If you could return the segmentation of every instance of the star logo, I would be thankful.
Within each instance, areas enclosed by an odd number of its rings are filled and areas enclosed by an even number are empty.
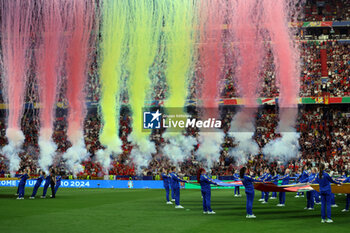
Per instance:
[[[161,112],[160,114],[158,109],[155,113],[151,113],[151,114],[153,117],[151,121],[152,122],[157,119],[158,122],[159,120],[160,115],[161,117]]]
[[[161,114],[158,109],[156,112],[144,112],[143,127],[145,129],[160,129],[161,127],[161,118],[162,114]]]

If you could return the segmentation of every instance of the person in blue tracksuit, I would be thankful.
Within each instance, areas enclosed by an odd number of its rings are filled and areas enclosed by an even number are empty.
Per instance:
[[[55,198],[55,185],[56,181],[55,174],[55,169],[53,168],[50,169],[50,174],[45,178],[45,182],[43,192],[43,196],[42,194],[41,198],[46,198],[46,196],[47,190],[49,186],[51,187],[51,191],[52,193],[51,198]]]
[[[307,166],[305,165],[302,172],[299,177],[298,176],[297,182],[302,183],[304,183],[300,181],[306,181],[306,183],[309,175],[309,174],[307,170]],[[298,197],[296,198],[300,197],[300,194],[303,198],[304,196],[304,192],[298,192],[296,196],[294,197]]]
[[[266,169],[266,174],[264,178],[261,180],[264,182],[270,182],[272,179],[272,175],[271,177],[270,170],[268,169]],[[269,192],[264,192],[264,201],[261,203],[264,204],[268,203],[269,196]]]
[[[42,194],[41,198],[46,198],[46,196],[47,190],[50,185],[51,178],[51,174],[50,174],[46,176],[43,190],[43,194]]]
[[[278,183],[280,176],[279,178],[279,173],[278,175],[274,169],[273,174],[273,178],[272,176],[271,181],[276,185],[278,185]],[[272,192],[271,200],[272,199],[276,199],[277,197],[277,192]]]
[[[206,214],[215,214],[215,213],[211,208],[211,184],[217,185],[216,184],[216,183],[206,175],[206,173],[205,169],[201,168],[200,168],[197,173],[197,180],[199,184],[200,182],[201,187],[201,191],[203,202],[203,213]]]
[[[240,186],[235,186],[234,189],[234,196],[237,197],[241,197],[240,192]],[[236,173],[233,174],[234,181],[238,181],[240,180],[239,173],[238,175],[237,171],[236,169]]]
[[[171,185],[172,183],[172,179],[170,173],[172,172],[169,173],[168,171],[169,178],[170,176],[169,182],[171,190],[171,201],[175,202],[175,194],[174,190]],[[173,168],[170,168],[170,172],[171,170]]]
[[[347,176],[345,171],[343,171],[341,176],[340,177],[340,178],[345,179],[347,179]]]
[[[279,179],[283,181],[282,182],[281,185],[285,185],[289,184],[290,178],[290,171],[291,170],[287,169],[286,168],[284,176]],[[286,193],[284,192],[279,192],[279,204],[276,205],[281,207],[285,206],[285,202],[286,198],[285,199]]]
[[[55,189],[54,192],[56,196],[57,191],[59,188],[61,184],[62,177],[63,176],[60,175],[56,176],[56,180]]]
[[[163,185],[165,189],[166,193],[166,202],[167,200],[166,204],[173,204],[170,200],[169,198],[170,184],[171,177],[170,176],[168,173],[168,172],[164,167],[163,169],[163,173],[162,171],[161,176],[163,180]]]
[[[18,195],[17,199],[24,199],[25,187],[26,182],[29,177],[29,169],[27,168],[25,168],[23,173],[20,177],[20,181],[18,187]]]
[[[310,210],[314,210],[314,190],[310,191],[308,191],[306,192],[307,198],[307,205],[304,209]],[[316,172],[315,168],[313,168],[306,182],[308,183],[315,183],[316,177]],[[304,183],[306,183],[305,182],[301,182]]]
[[[264,172],[265,173],[261,172],[259,177],[258,178],[259,180],[263,180],[266,176],[268,174]],[[261,199],[260,197],[259,201],[264,201],[265,200],[264,197],[265,192],[262,192],[261,190]]]
[[[320,193],[318,191],[314,190],[314,196],[315,204],[320,205],[321,204],[320,197]]]
[[[311,199],[312,209],[314,205],[315,204],[321,204],[319,196],[319,192],[315,191],[317,190],[313,190],[311,191],[312,201]],[[316,183],[316,179],[318,171],[319,170],[315,167],[312,168],[312,173],[314,174],[313,179],[310,179],[310,183],[314,184]]]
[[[174,189],[175,201],[175,208],[180,208],[180,209],[184,208],[184,207],[180,205],[180,186],[179,182],[187,182],[178,177],[178,175],[176,173],[176,167],[172,167],[172,172],[170,173],[171,179],[171,183],[170,181],[171,187],[171,189]]]
[[[30,198],[31,199],[35,199],[36,194],[41,184],[45,178],[45,173],[44,171],[40,171],[40,175],[39,178],[36,179],[36,182],[34,186],[32,194]]]
[[[300,177],[301,173],[296,172],[294,176],[295,176],[295,182],[297,183]],[[300,194],[300,192],[297,192],[295,198],[299,198]]]
[[[328,223],[332,223],[333,221],[331,218],[331,187],[330,183],[340,184],[340,182],[338,182],[332,179],[329,175],[329,174],[324,171],[325,170],[325,166],[324,164],[320,164],[319,173],[316,178],[316,182],[320,185],[319,186],[321,197],[321,218],[322,218],[321,222],[323,223],[327,222]],[[326,221],[326,213],[328,218]]]
[[[320,205],[321,204],[320,197],[320,193],[318,191],[314,190],[311,192],[313,192],[314,204]],[[319,170],[315,167],[313,168],[314,170],[315,175],[316,173],[315,178],[315,180],[311,183],[316,183],[316,179],[318,171]]]
[[[249,177],[249,172],[247,168],[246,167],[242,167],[240,170],[240,177],[245,188],[246,198],[247,199],[246,204],[246,211],[247,213],[246,218],[256,218],[252,211],[254,199],[254,195],[255,195],[254,191],[254,187],[253,182],[260,182],[259,180],[253,179],[250,175]]]
[[[346,194],[346,204],[345,209],[342,210],[342,212],[349,212],[350,198],[350,194],[348,194],[350,193]],[[350,177],[348,177],[342,182],[345,183],[350,183]]]
[[[331,207],[338,207],[338,206],[335,201],[335,195],[333,192],[331,195]]]

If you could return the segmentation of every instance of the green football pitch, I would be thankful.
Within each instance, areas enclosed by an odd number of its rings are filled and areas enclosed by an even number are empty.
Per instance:
[[[345,195],[335,197],[339,208],[332,208],[333,224],[320,223],[320,205],[316,205],[314,211],[303,210],[306,204],[306,198],[294,198],[294,193],[287,194],[286,207],[276,207],[277,200],[269,200],[269,204],[262,204],[258,201],[261,192],[256,192],[253,211],[257,219],[246,219],[244,191],[242,197],[233,197],[233,190],[212,190],[212,207],[217,215],[204,215],[202,209],[202,202],[199,190],[181,190],[181,203],[186,209],[175,209],[173,205],[165,205],[164,190],[88,189],[66,189],[62,188],[58,191],[56,199],[40,199],[30,200],[27,195],[33,190],[27,187],[25,200],[16,200],[14,194],[17,189],[0,187],[0,233],[38,233],[42,232],[49,233],[62,232],[66,233],[93,232],[103,233],[122,232],[128,233],[141,232],[163,233],[180,232],[186,233],[191,232],[238,232],[242,233],[251,232],[273,232],[284,233],[291,232],[295,233],[300,232],[350,232],[350,212],[342,213],[345,203]]]

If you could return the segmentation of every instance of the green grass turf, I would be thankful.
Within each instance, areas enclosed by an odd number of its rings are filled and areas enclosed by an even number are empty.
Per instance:
[[[277,200],[269,200],[269,204],[262,204],[258,201],[261,192],[256,192],[253,211],[257,219],[246,219],[244,191],[241,198],[233,198],[233,190],[212,190],[212,207],[217,215],[202,215],[202,202],[199,190],[181,190],[181,203],[186,209],[175,209],[173,205],[165,205],[164,190],[131,190],[109,189],[66,189],[62,188],[58,191],[56,199],[41,199],[29,200],[27,195],[33,190],[27,187],[25,200],[16,200],[14,194],[17,189],[0,187],[0,233],[7,233],[35,233],[54,233],[58,232],[73,233],[104,232],[108,233],[115,232],[150,232],[154,233],[179,232],[187,233],[192,232],[238,232],[242,233],[249,232],[276,232],[280,233],[297,232],[350,232],[350,213],[342,213],[345,203],[345,195],[335,197],[339,208],[332,208],[332,217],[335,223],[329,224],[320,224],[320,205],[316,205],[314,211],[303,210],[306,204],[306,198],[294,198],[295,193],[287,193],[286,207],[276,207]],[[40,194],[43,189],[38,189]]]

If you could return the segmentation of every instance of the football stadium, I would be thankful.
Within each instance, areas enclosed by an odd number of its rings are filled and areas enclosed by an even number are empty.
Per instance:
[[[249,233],[350,232],[350,172],[350,0],[0,0],[0,233],[81,232],[144,232],[158,233],[236,232]]]

